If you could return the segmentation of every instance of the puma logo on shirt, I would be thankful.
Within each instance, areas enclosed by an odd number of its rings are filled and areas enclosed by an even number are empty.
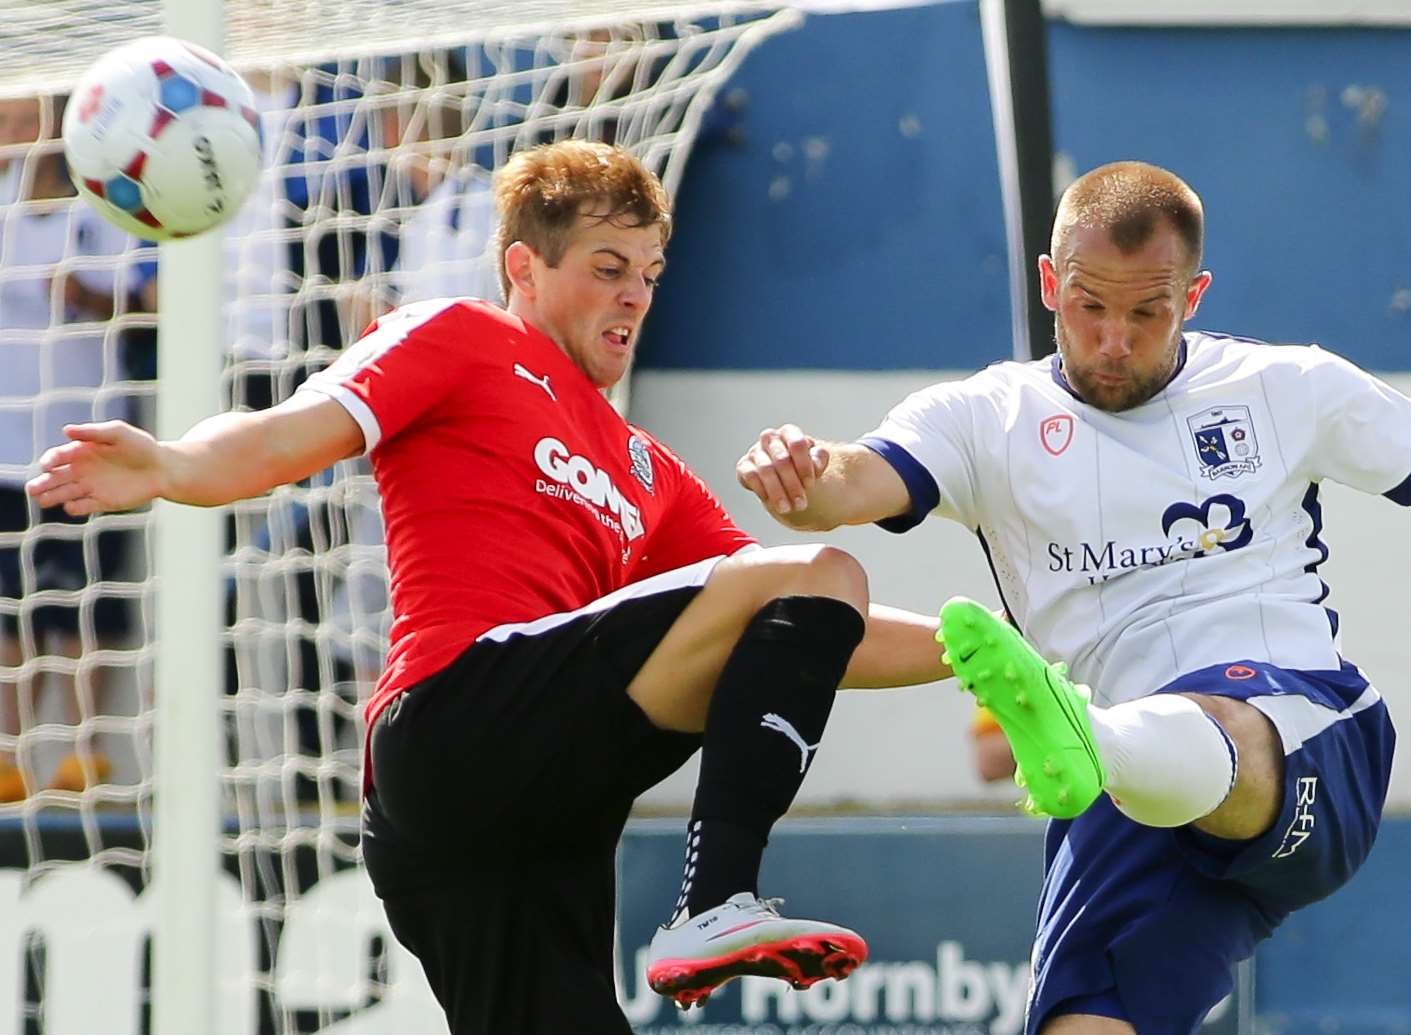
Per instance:
[[[553,401],[557,402],[557,398],[549,383],[549,375],[536,376],[521,364],[516,362],[513,367],[514,374],[542,388]]]

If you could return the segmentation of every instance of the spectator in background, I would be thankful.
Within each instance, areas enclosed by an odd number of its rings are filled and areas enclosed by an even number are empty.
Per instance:
[[[14,201],[18,196],[25,163],[20,156],[25,152],[16,152],[15,145],[26,146],[38,140],[41,130],[39,107],[32,98],[11,99],[0,99],[0,205],[7,205]]]
[[[464,165],[431,189],[423,172],[418,184],[424,199],[401,226],[399,260],[388,276],[398,305],[439,297],[469,296],[500,302],[500,289],[492,247],[495,225],[490,173],[472,164]]]
[[[46,684],[64,683],[65,717],[72,726],[102,711],[101,669],[75,678],[47,668],[15,671],[45,653],[70,659],[108,643],[125,631],[127,615],[121,601],[87,596],[80,602],[31,606],[24,598],[41,591],[80,591],[121,566],[124,537],[119,533],[98,536],[93,551],[85,548],[93,533],[61,526],[80,524],[56,507],[33,513],[22,488],[41,449],[59,435],[64,424],[125,416],[125,399],[102,389],[121,378],[116,336],[102,325],[125,300],[125,278],[119,274],[120,258],[136,242],[77,201],[56,138],[63,102],[47,97],[0,102],[0,132],[5,142],[37,144],[23,160],[11,160],[4,176],[18,191],[0,210],[0,801],[17,801],[36,790],[34,772],[23,763],[20,735],[40,715],[39,694]],[[107,779],[111,765],[80,729],[73,750],[50,776],[49,787],[76,792]],[[100,268],[73,259],[99,256],[114,258]]]
[[[252,89],[260,122],[263,173],[252,195],[225,228],[226,346],[232,359],[243,364],[229,385],[230,405],[262,410],[293,392],[292,372],[278,385],[282,371],[289,371],[291,303],[296,282],[291,269],[291,247],[297,246],[290,228],[293,211],[283,170],[288,166],[289,130],[299,98],[298,78],[287,72],[248,72],[245,77]]]
[[[1016,765],[1009,743],[1002,729],[991,713],[982,706],[977,705],[973,713],[970,730],[973,760],[976,774],[985,782],[992,783],[1012,777],[1015,773]]]
[[[974,707],[969,730],[975,774],[985,783],[993,783],[1015,776],[1016,766],[1012,750],[1002,728],[989,710],[977,702]],[[1006,612],[998,612],[1006,621],[1010,621]]]
[[[363,252],[365,262],[339,286],[339,320],[350,338],[398,304],[430,298],[468,296],[498,299],[498,279],[485,255],[494,210],[488,194],[489,175],[466,163],[461,137],[468,122],[462,110],[467,103],[464,62],[459,52],[439,51],[429,55],[411,53],[379,59],[364,101],[368,171],[379,187],[370,200],[378,245]]]

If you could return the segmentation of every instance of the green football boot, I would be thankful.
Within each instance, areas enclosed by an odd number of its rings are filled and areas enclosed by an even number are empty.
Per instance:
[[[1073,818],[1085,811],[1102,792],[1106,777],[1088,718],[1086,689],[1075,686],[1066,676],[1066,665],[1047,663],[1016,630],[980,604],[958,596],[942,606],[937,641],[946,647],[941,659],[951,667],[964,689],[974,694],[980,704],[989,710],[1005,733],[1016,760],[1016,783],[1027,791],[1026,811],[1062,819]]]

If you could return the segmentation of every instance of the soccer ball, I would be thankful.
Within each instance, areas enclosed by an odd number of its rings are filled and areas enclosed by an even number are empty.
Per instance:
[[[70,174],[80,193],[111,223],[137,236],[155,241],[186,237],[211,229],[233,216],[254,187],[260,172],[261,144],[254,98],[249,86],[217,56],[193,44],[170,37],[146,37],[118,47],[99,59],[77,83],[63,118],[62,135]]]

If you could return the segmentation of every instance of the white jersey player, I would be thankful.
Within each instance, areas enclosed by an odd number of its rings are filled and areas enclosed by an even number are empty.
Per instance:
[[[1006,610],[1030,640],[1067,663],[1103,705],[1142,696],[1182,674],[1235,658],[1251,658],[1294,669],[1337,669],[1336,614],[1321,605],[1328,592],[1316,570],[1328,554],[1320,539],[1319,483],[1326,478],[1369,492],[1411,491],[1411,406],[1406,398],[1337,356],[1316,347],[1278,346],[1189,331],[1179,344],[1177,370],[1162,392],[1141,405],[1114,414],[1084,403],[1067,383],[1057,356],[1027,364],[1000,363],[964,381],[934,385],[905,399],[864,443],[893,461],[911,488],[912,509],[892,526],[915,524],[930,513],[960,521],[985,540]]]
[[[738,477],[787,526],[815,530],[874,521],[901,532],[933,513],[963,522],[981,538],[1013,625],[959,597],[941,609],[945,660],[1005,729],[1033,812],[1052,815],[1027,1026],[1028,1035],[1189,1035],[1232,985],[1233,967],[1291,911],[1329,894],[1350,878],[1372,847],[1387,786],[1395,734],[1380,696],[1337,650],[1337,615],[1323,606],[1320,482],[1328,478],[1411,506],[1411,401],[1342,359],[1315,347],[1281,346],[1185,330],[1212,278],[1200,269],[1204,212],[1195,191],[1167,170],[1128,161],[1101,167],[1074,181],[1059,204],[1050,254],[1039,261],[1043,299],[1055,313],[1056,356],[1038,363],[1001,363],[962,382],[932,386],[900,403],[874,433],[851,445],[824,444],[791,425],[766,431],[738,463]]]

